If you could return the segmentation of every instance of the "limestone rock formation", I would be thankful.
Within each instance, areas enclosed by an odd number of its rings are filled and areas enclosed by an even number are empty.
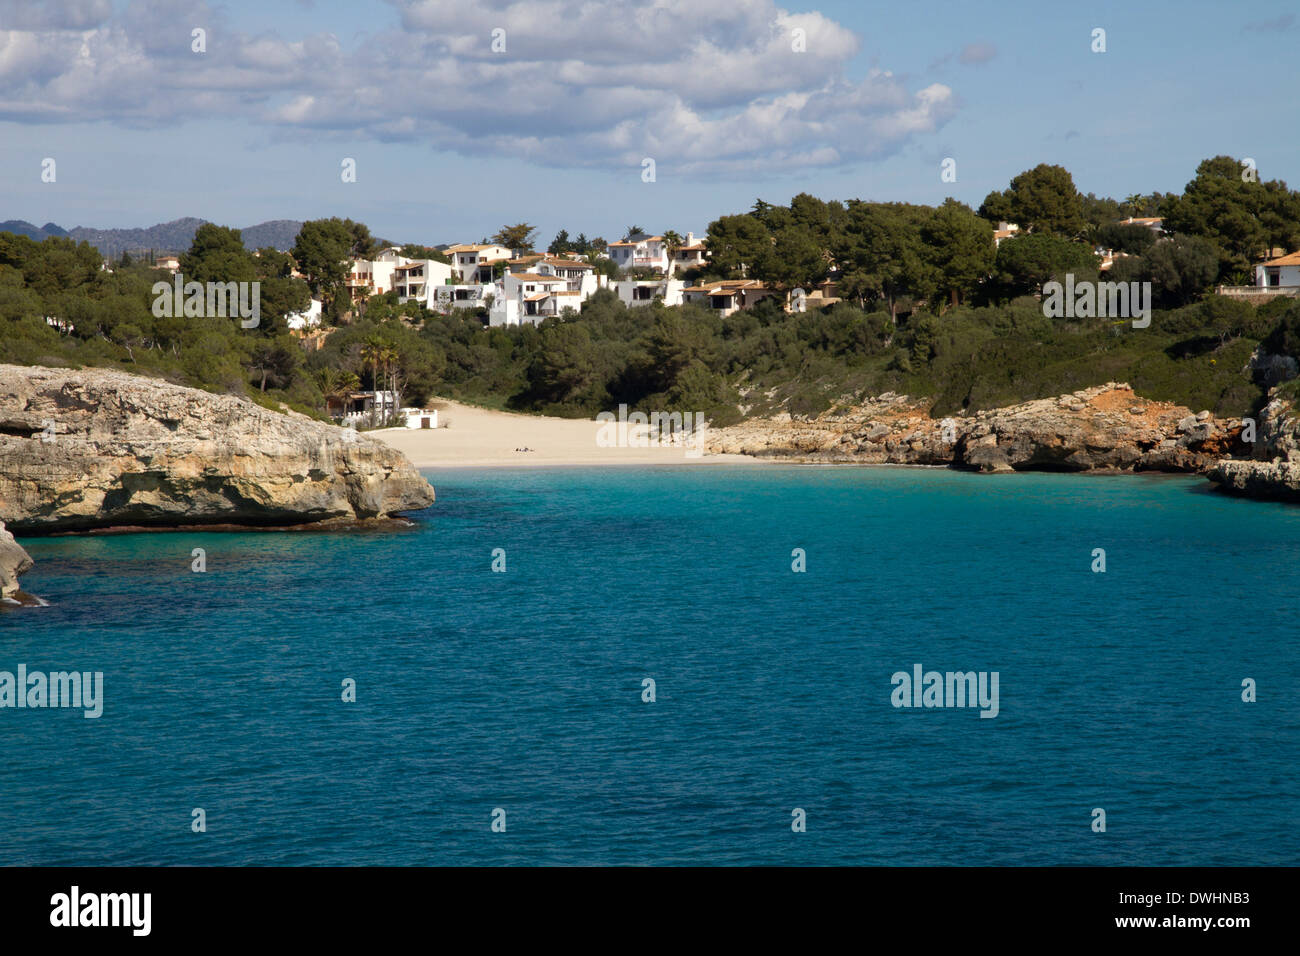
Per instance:
[[[1143,400],[1126,384],[1108,383],[1063,396],[939,419],[928,414],[929,402],[889,393],[844,410],[828,412],[810,421],[797,421],[787,415],[709,431],[706,450],[807,461],[949,465],[989,472],[1020,470],[1096,471],[1101,470],[1204,471],[1224,456],[1243,451],[1241,419],[1221,419],[1168,403]]]
[[[4,524],[0,521],[0,600],[12,600],[19,590],[18,577],[32,566],[32,561],[24,549],[16,543],[11,533],[6,530]]]
[[[269,411],[241,398],[213,394],[112,370],[71,370],[0,365],[0,520],[20,535],[118,526],[159,527],[222,524],[269,526],[348,522],[421,509],[434,502],[433,490],[401,453],[376,440],[298,414]]]
[[[1237,459],[1219,461],[1206,474],[1221,490],[1250,497],[1300,501],[1300,418],[1287,400],[1279,397],[1274,389],[1261,417],[1257,443],[1257,458],[1250,460]]]

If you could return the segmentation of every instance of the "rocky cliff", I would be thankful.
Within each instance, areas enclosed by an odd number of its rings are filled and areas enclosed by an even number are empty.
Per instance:
[[[1288,400],[1282,399],[1275,388],[1260,418],[1258,449],[1255,460],[1225,460],[1217,463],[1206,473],[1221,489],[1230,493],[1252,497],[1294,501],[1300,501],[1300,419]]]
[[[18,576],[30,568],[33,563],[23,548],[16,543],[11,533],[6,530],[4,524],[0,521],[0,601],[10,601],[19,593]]]
[[[229,524],[268,526],[350,522],[424,508],[434,502],[433,490],[401,453],[371,438],[299,415],[269,411],[247,401],[109,370],[70,370],[0,365],[0,518],[13,533],[32,534],[122,526],[167,526]]]
[[[1021,470],[1091,471],[1114,470],[1206,471],[1226,455],[1245,453],[1242,419],[1217,419],[1207,411],[1195,413],[1185,407],[1142,399],[1126,384],[1110,383],[1062,396],[947,418],[934,419],[928,412],[929,402],[892,394],[834,410],[810,420],[794,420],[790,416],[752,421],[708,432],[706,450],[805,461],[948,465],[990,472]]]

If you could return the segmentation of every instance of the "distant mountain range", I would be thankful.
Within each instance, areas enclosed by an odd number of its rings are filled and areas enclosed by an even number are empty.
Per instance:
[[[134,253],[150,250],[160,253],[182,253],[188,250],[198,227],[207,221],[202,219],[187,217],[141,229],[97,229],[80,226],[67,231],[51,221],[39,227],[25,221],[15,220],[0,222],[0,230],[28,236],[38,241],[51,237],[69,237],[79,242],[84,240],[96,247],[105,258],[118,258],[123,251]],[[240,229],[244,244],[249,250],[269,246],[286,251],[292,247],[302,224],[299,220],[273,220]]]

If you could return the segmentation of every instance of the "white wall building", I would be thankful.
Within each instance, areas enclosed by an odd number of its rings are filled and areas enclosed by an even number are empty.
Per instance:
[[[545,258],[535,263],[531,271],[509,273],[496,284],[495,298],[489,315],[490,326],[509,326],[527,322],[535,324],[547,317],[560,315],[565,308],[580,309],[582,303],[600,288],[599,278],[590,264],[565,259]]]
[[[412,261],[400,255],[398,247],[387,247],[376,254],[371,260],[353,259],[346,282],[354,302],[359,301],[371,295],[382,295],[392,290],[394,275],[397,268]]]
[[[679,279],[666,277],[659,279],[629,279],[612,281],[609,286],[627,306],[648,306],[657,298],[661,298],[665,306],[681,305],[684,301],[685,283]]]
[[[461,282],[469,284],[484,284],[493,282],[493,265],[512,258],[512,251],[502,246],[494,244],[461,244],[448,247],[445,252],[452,260],[452,264]]]
[[[300,330],[319,327],[322,317],[322,300],[311,299],[308,309],[302,312],[289,314],[286,319],[287,325],[290,330]]]
[[[606,252],[607,256],[622,269],[641,268],[649,268],[667,272],[669,265],[667,249],[662,236],[652,236],[609,243]]]
[[[463,282],[435,287],[435,302],[430,307],[443,312],[449,312],[454,309],[476,309],[488,307],[488,297],[497,295],[497,285],[492,283],[468,283]]]
[[[430,308],[435,307],[439,290],[447,286],[448,282],[452,280],[454,273],[451,265],[433,260],[411,260],[395,267],[392,283],[400,301],[405,302],[414,299]]]
[[[1300,252],[1294,252],[1287,255],[1266,261],[1255,267],[1255,285],[1259,288],[1293,288],[1300,287]]]
[[[703,264],[707,257],[707,250],[702,238],[697,240],[693,232],[688,232],[670,258],[668,246],[663,237],[658,235],[608,243],[606,255],[622,269],[647,268],[670,274],[679,269],[689,269]]]
[[[704,265],[708,257],[708,253],[704,238],[697,239],[693,233],[687,232],[683,243],[676,251],[673,258],[673,272],[698,267]]]
[[[438,410],[427,410],[419,408],[403,408],[402,412],[404,419],[404,427],[410,429],[438,429]]]

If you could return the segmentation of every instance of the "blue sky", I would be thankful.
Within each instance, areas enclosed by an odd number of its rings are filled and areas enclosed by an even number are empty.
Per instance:
[[[626,225],[702,233],[716,216],[807,191],[823,197],[938,202],[950,194],[972,205],[1039,161],[1064,164],[1082,190],[1121,197],[1134,192],[1181,190],[1202,158],[1224,153],[1255,158],[1263,177],[1299,183],[1300,144],[1291,93],[1300,20],[1285,2],[1043,4],[887,3],[659,0],[624,2],[461,0],[194,2],[190,0],[67,0],[58,4],[0,0],[0,219],[128,228],[192,215],[239,227],[270,219],[350,216],[388,239],[429,243],[478,240],[504,224],[528,220],[546,243],[559,228],[617,239]],[[207,29],[207,52],[191,51],[192,28]],[[357,182],[341,182],[342,158],[357,160]],[[56,159],[57,181],[41,183],[41,160]],[[940,182],[943,158],[956,160],[957,182]],[[505,29],[505,52],[491,52],[491,30]],[[1106,30],[1106,53],[1090,51],[1096,27]],[[643,157],[656,161],[656,181],[642,182]],[[791,49],[795,28],[805,29],[806,51]]]

